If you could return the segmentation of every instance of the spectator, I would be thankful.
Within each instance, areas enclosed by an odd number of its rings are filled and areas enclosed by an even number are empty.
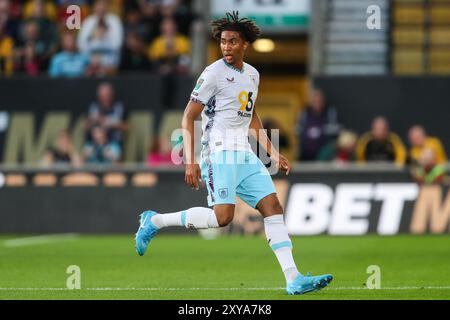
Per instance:
[[[84,159],[86,163],[95,164],[113,164],[119,162],[121,155],[121,147],[116,142],[112,142],[108,141],[107,136],[106,130],[100,126],[94,126],[91,130],[92,141],[88,142],[84,145],[83,150]]]
[[[172,158],[172,146],[170,141],[167,138],[159,137],[154,139],[154,141],[147,158],[147,166],[153,167],[163,165],[173,165]]]
[[[188,36],[190,31],[190,26],[195,17],[189,7],[185,3],[185,1],[175,0],[161,0],[161,16],[164,18],[171,18],[175,20],[178,27],[178,31],[182,34]]]
[[[45,44],[45,50],[39,53],[40,58],[41,70],[39,71],[43,71],[47,69],[51,56],[56,53],[57,49],[58,41],[58,32],[56,24],[51,20],[46,12],[46,5],[55,6],[50,2],[45,2],[42,0],[35,0],[30,2],[32,11],[31,11],[29,16],[24,22],[34,22],[38,24],[39,30],[39,40]]]
[[[20,19],[22,15],[22,4],[23,0],[6,0],[10,5],[10,15],[12,19],[16,20],[20,20]]]
[[[30,0],[25,3],[25,4],[23,8],[23,18],[28,19],[34,16],[36,12],[36,8],[38,8],[38,10],[42,12],[42,16],[47,18],[50,20],[55,20],[57,16],[57,8],[54,3],[54,1],[46,0],[48,1],[40,0]]]
[[[148,50],[149,57],[157,66],[158,72],[161,74],[185,73],[188,71],[190,46],[189,39],[185,36],[182,35],[177,32],[177,27],[173,19],[169,18],[165,18],[161,24],[161,35],[153,41]]]
[[[178,27],[178,31],[185,36],[189,36],[190,26],[195,17],[190,8],[188,4],[186,4],[190,1],[174,0],[140,0],[139,3],[142,11],[150,24],[157,29],[162,20],[167,18],[174,19]]]
[[[67,32],[62,35],[62,52],[59,53],[53,56],[50,63],[49,74],[52,77],[79,77],[84,75],[89,64],[89,57],[86,55],[78,52],[76,46],[76,39],[74,34],[70,32]]]
[[[120,61],[120,51],[123,41],[123,29],[121,21],[116,14],[108,13],[107,0],[97,0],[94,5],[94,14],[86,18],[82,24],[78,39],[78,46],[81,52],[85,53],[91,56],[93,61],[99,61],[100,63],[95,70],[98,75],[113,74],[116,70]]]
[[[44,165],[48,166],[59,165],[65,165],[80,166],[82,163],[82,159],[74,147],[72,141],[68,132],[63,130],[57,137],[56,142],[54,146],[48,149],[44,155],[43,161]]]
[[[425,148],[427,149],[422,150],[418,163],[418,165],[413,167],[412,172],[412,176],[415,181],[420,184],[426,184],[426,185],[442,183],[446,177],[445,172],[445,167],[441,164],[438,163],[437,156],[434,149]]]
[[[125,17],[124,28],[125,34],[133,33],[137,35],[144,40],[149,38],[151,30],[150,31],[151,26],[147,22],[146,24],[144,20],[137,4],[136,7],[132,6],[125,10]]]
[[[126,36],[125,45],[121,56],[121,60],[120,69],[124,71],[150,71],[150,63],[146,55],[145,51],[145,47],[144,43],[142,39],[137,33],[133,32],[129,32]]]
[[[10,0],[0,0],[0,30],[3,30],[4,34],[12,38],[14,42],[17,42],[19,38],[19,20],[13,16],[13,9]]]
[[[15,65],[14,69],[18,72],[22,72],[32,76],[37,75],[45,63],[47,49],[47,45],[44,41],[40,39],[40,32],[39,25],[33,21],[29,21],[24,26],[21,41],[15,52]]]
[[[306,110],[302,114],[299,122],[297,131],[300,138],[299,160],[310,161],[316,160],[321,148],[338,135],[340,128],[337,118],[337,113],[335,109],[326,105],[325,97],[322,91],[316,88],[312,93],[310,103],[306,106]]]
[[[4,76],[4,75],[8,76],[12,75],[14,66],[13,61],[13,51],[14,43],[12,38],[5,33],[4,29],[0,24],[0,76]]]
[[[409,162],[413,164],[419,162],[423,152],[427,149],[432,149],[436,157],[437,164],[442,164],[447,162],[447,157],[443,146],[441,142],[438,138],[434,137],[429,137],[423,127],[419,125],[416,125],[409,129],[409,140],[411,147],[409,154]]]
[[[398,165],[404,165],[406,158],[406,150],[400,138],[397,134],[390,132],[388,121],[383,117],[376,117],[372,123],[372,128],[371,132],[365,133],[358,141],[356,152],[358,161],[377,161],[394,162]]]
[[[342,163],[351,162],[356,160],[355,155],[355,151],[356,145],[358,138],[354,132],[346,130],[342,130],[339,135],[337,141],[330,142],[322,148],[318,156],[318,160],[323,161],[333,161],[338,163]]]
[[[106,130],[108,139],[110,141],[121,144],[122,143],[123,133],[127,128],[126,124],[124,120],[126,115],[124,106],[121,101],[115,101],[114,90],[111,84],[106,82],[99,85],[97,91],[97,101],[92,103],[90,106],[86,127],[89,133],[94,126],[101,126]],[[88,141],[93,137],[88,136]]]
[[[159,27],[162,20],[159,11],[159,1],[151,0],[135,0],[129,2],[133,5],[128,8],[138,9],[142,14],[142,20],[148,29],[148,34],[146,38],[145,37],[145,42],[152,42],[159,34]]]

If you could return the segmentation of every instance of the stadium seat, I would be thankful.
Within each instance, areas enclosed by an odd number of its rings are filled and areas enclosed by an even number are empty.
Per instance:
[[[66,187],[83,186],[98,186],[99,184],[99,179],[96,175],[89,173],[73,173],[65,175],[62,179],[62,185]]]
[[[446,48],[438,47],[440,48],[431,48],[429,52],[430,69],[430,73],[435,74],[443,75],[444,74],[450,74],[450,47]]]
[[[425,38],[425,30],[421,27],[396,27],[393,31],[393,41],[394,45],[423,45]]]
[[[417,49],[402,48],[400,49],[395,49],[393,56],[393,68],[395,74],[420,74],[424,72],[424,53],[422,49]]]
[[[23,174],[7,174],[5,178],[5,185],[8,187],[23,187],[27,185],[27,177]]]
[[[183,115],[183,111],[166,111],[163,116],[162,121],[159,128],[159,136],[164,137],[170,140],[171,140],[171,136],[174,131],[174,130],[182,128],[181,127],[181,123]]]
[[[107,187],[122,187],[126,185],[127,183],[127,178],[125,174],[121,173],[108,173],[103,176],[103,185]]]
[[[433,5],[430,9],[430,15],[431,23],[436,24],[446,24],[450,23],[450,2],[447,2],[447,5]]]
[[[56,175],[47,173],[44,173],[40,174],[36,174],[33,178],[33,185],[35,186],[42,187],[46,187],[55,186],[57,183],[57,179]]]
[[[400,5],[397,3],[394,8],[394,22],[401,24],[415,24],[415,25],[424,23],[425,19],[425,12],[422,6],[413,4],[404,5]]]
[[[450,45],[450,26],[448,27],[433,27],[430,29],[430,33],[429,37],[431,46],[432,45]]]
[[[132,178],[132,182],[133,186],[138,187],[150,187],[155,186],[158,181],[158,177],[156,174],[152,173],[135,173]]]
[[[129,130],[127,135],[124,153],[124,161],[131,163],[142,162],[146,159],[153,136],[154,117],[152,113],[144,111],[135,111],[130,114],[128,121],[129,126]]]

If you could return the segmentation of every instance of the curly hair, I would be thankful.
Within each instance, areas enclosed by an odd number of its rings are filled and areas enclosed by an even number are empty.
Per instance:
[[[222,39],[221,38],[222,31],[234,31],[238,32],[243,36],[244,40],[253,43],[259,38],[261,34],[261,30],[254,21],[247,18],[243,18],[239,19],[239,15],[238,11],[234,11],[231,13],[227,12],[225,18],[221,18],[216,20],[213,20],[210,24],[212,28],[213,37],[218,40]]]

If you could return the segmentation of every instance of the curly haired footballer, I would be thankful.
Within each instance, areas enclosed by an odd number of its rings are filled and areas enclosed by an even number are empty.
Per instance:
[[[220,228],[229,225],[233,220],[237,196],[248,205],[259,211],[264,220],[264,227],[267,240],[279,263],[285,277],[287,294],[292,295],[314,292],[326,287],[334,279],[331,274],[313,276],[300,274],[293,257],[292,245],[287,228],[284,223],[283,209],[277,195],[275,187],[268,170],[253,151],[249,142],[249,134],[253,136],[264,149],[264,154],[269,154],[274,167],[288,174],[292,167],[287,158],[278,153],[264,130],[260,117],[255,107],[260,79],[260,75],[257,69],[244,61],[246,51],[261,34],[260,28],[249,18],[239,18],[238,13],[233,11],[222,18],[211,22],[214,37],[219,40],[223,57],[208,65],[201,74],[187,104],[182,121],[184,153],[186,157],[185,181],[192,189],[199,190],[203,180],[207,190],[208,207],[194,207],[175,212],[162,214],[151,210],[144,211],[140,217],[140,226],[136,235],[136,251],[141,256],[145,253],[150,242],[161,228],[173,226],[198,229]],[[195,162],[195,120],[201,116],[202,120],[202,152],[200,164]]]
[[[218,40],[222,39],[221,38],[221,33],[224,31],[234,31],[238,32],[242,35],[245,40],[251,43],[255,42],[261,35],[261,29],[256,25],[254,21],[247,18],[243,18],[239,19],[239,15],[238,11],[234,11],[231,13],[226,13],[226,17],[214,20],[209,24],[212,26],[213,37]]]

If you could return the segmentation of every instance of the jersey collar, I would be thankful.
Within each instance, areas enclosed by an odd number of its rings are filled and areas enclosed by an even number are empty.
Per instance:
[[[244,65],[242,69],[239,69],[232,65],[226,62],[226,61],[224,58],[222,59],[226,66],[242,74],[243,72],[244,74]]]

